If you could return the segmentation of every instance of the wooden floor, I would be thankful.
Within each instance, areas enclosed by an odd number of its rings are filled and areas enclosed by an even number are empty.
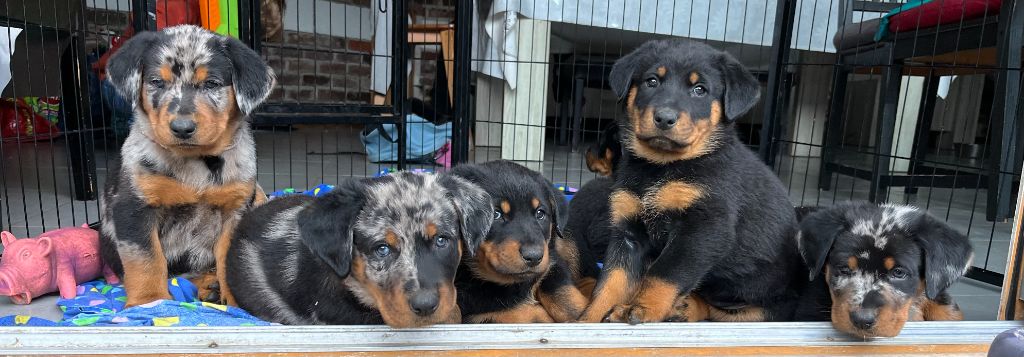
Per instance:
[[[144,328],[119,327],[109,328],[4,328],[0,334],[0,354],[79,354],[170,355],[200,353],[251,355],[296,356],[300,355],[409,356],[453,355],[458,356],[559,356],[712,355],[716,356],[787,355],[873,355],[886,356],[927,354],[977,356],[984,355],[995,336],[1008,329],[1024,326],[1020,321],[963,322],[908,322],[899,337],[864,340],[840,334],[827,323],[663,323],[634,326],[620,324],[445,325],[426,328],[397,330],[382,326],[304,326],[169,328],[150,327]]]

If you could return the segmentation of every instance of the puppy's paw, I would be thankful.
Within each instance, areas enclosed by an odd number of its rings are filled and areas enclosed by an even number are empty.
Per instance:
[[[658,309],[641,304],[632,304],[630,305],[617,305],[604,320],[606,322],[612,322],[627,323],[633,325],[645,323],[658,322],[665,321],[666,315],[657,313]]]
[[[678,296],[674,302],[670,315],[664,320],[667,322],[695,322],[707,320],[710,314],[708,306],[697,296],[690,294]]]

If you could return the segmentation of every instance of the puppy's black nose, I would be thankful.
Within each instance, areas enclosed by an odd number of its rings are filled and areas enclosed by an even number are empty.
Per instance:
[[[539,265],[544,255],[544,247],[540,245],[528,245],[520,247],[520,251],[521,255],[525,262],[527,266],[534,267]]]
[[[850,313],[850,320],[853,325],[858,328],[866,330],[870,329],[874,326],[876,322],[877,310],[873,309],[861,309]]]
[[[667,130],[672,128],[676,123],[678,119],[679,113],[674,110],[662,108],[655,111],[654,116],[654,121],[657,128],[663,130]]]
[[[410,299],[410,306],[414,313],[420,316],[427,316],[435,312],[439,303],[439,297],[437,291],[417,291]]]
[[[196,124],[193,120],[187,119],[173,119],[170,124],[170,128],[175,136],[181,139],[188,139],[195,133],[196,129]]]

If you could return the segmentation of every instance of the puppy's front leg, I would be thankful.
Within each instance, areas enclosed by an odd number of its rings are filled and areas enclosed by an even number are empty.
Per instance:
[[[667,243],[661,253],[648,268],[636,295],[629,305],[618,305],[609,316],[609,321],[636,324],[650,322],[661,322],[672,316],[674,311],[674,303],[679,294],[690,294],[700,281],[720,259],[724,258],[733,247],[735,239],[733,231],[722,227],[733,227],[728,217],[714,217],[706,213],[714,210],[694,209],[687,212],[684,219],[680,212],[667,219],[668,227],[665,239]],[[714,247],[709,249],[707,242],[714,242]]]
[[[171,299],[167,285],[168,274],[166,261],[158,235],[157,214],[155,209],[147,206],[136,197],[126,197],[125,199],[113,203],[112,212],[115,218],[116,249],[121,260],[124,272],[123,282],[127,298],[126,307],[135,306],[162,299]]]
[[[589,301],[577,288],[573,283],[572,274],[564,259],[559,254],[555,254],[555,263],[541,282],[537,293],[537,297],[540,303],[555,322],[565,322],[577,320],[587,306]]]

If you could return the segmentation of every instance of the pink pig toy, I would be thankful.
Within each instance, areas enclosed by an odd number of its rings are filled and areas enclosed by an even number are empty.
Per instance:
[[[109,267],[101,262],[99,254],[99,241],[98,232],[83,225],[82,227],[64,228],[43,233],[38,238],[18,239],[12,234],[6,231],[0,232],[0,239],[4,248],[0,263],[0,295],[9,296],[14,304],[29,304],[32,298],[58,290],[62,298],[74,298],[77,294],[77,283],[90,281],[102,275],[112,284],[120,282]]]

